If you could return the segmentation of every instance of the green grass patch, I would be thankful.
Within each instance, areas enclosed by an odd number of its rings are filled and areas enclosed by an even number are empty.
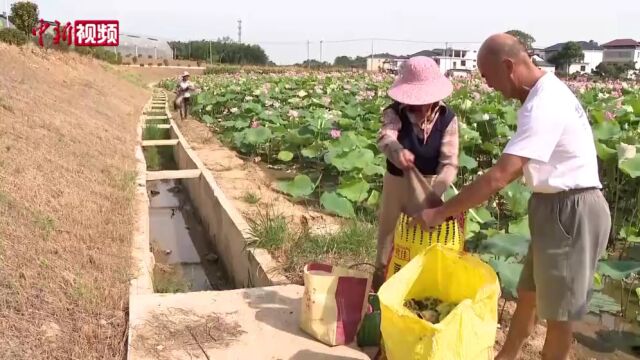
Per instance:
[[[99,301],[99,294],[94,283],[85,281],[78,277],[77,276],[73,287],[71,290],[71,298],[82,306],[86,309],[94,309],[97,305]]]
[[[34,222],[36,226],[43,234],[44,240],[48,240],[53,232],[55,231],[55,219],[48,215],[44,214],[34,214]]]
[[[125,80],[137,86],[143,87],[146,88],[146,85],[142,79],[141,75],[137,73],[129,72],[125,72],[121,75]]]
[[[137,176],[135,171],[131,170],[124,170],[119,176],[117,180],[117,186],[120,191],[124,193],[132,195],[134,191],[135,187],[136,178]]]
[[[323,262],[334,265],[347,266],[362,263],[374,263],[376,248],[377,225],[360,219],[347,221],[335,232],[319,233],[312,232],[304,226],[295,227],[289,223],[284,216],[273,211],[269,206],[265,209],[261,209],[254,217],[249,219],[250,233],[254,240],[250,245],[269,250],[282,265],[286,276],[292,281],[298,283],[302,282],[302,270],[305,264],[312,262]]]
[[[144,128],[143,135],[143,140],[162,140],[170,138],[170,129],[159,128],[156,124],[149,124]]]
[[[153,125],[169,124],[169,118],[167,117],[160,119],[149,119],[145,120],[145,124],[148,126]],[[160,114],[162,115],[151,115],[154,116],[162,116],[165,114]]]
[[[10,195],[5,193],[1,191],[0,192],[0,206],[8,206],[11,201]]]
[[[145,159],[147,166],[147,170],[151,171],[168,170],[177,170],[177,165],[174,158],[173,153],[173,146],[148,146],[143,148]]]
[[[153,279],[154,292],[161,293],[181,293],[189,291],[190,285],[182,276],[178,270],[173,266],[161,264],[157,264],[154,268]]]
[[[247,192],[242,196],[242,200],[247,203],[250,204],[257,204],[260,200],[260,196],[252,192]]]
[[[6,99],[0,98],[0,107],[11,113],[14,113],[14,110],[12,106],[8,103]]]

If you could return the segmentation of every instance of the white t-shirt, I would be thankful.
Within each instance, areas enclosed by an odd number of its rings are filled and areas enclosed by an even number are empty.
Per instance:
[[[568,87],[553,74],[547,73],[537,81],[518,113],[517,131],[504,149],[504,153],[530,158],[523,171],[526,183],[534,192],[551,193],[565,190],[589,187],[602,188],[598,173],[597,155],[591,127],[586,114],[578,100]]]

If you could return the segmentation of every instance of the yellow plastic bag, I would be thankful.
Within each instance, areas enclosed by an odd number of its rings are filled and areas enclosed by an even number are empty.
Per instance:
[[[448,249],[436,243],[417,255],[397,273],[383,284],[378,293],[381,306],[381,331],[387,358],[391,360],[429,359],[438,360],[493,359],[493,348],[496,336],[498,304],[500,288],[497,276],[492,268],[475,256]],[[441,322],[434,324],[421,319],[404,306],[405,299],[435,297],[444,301],[459,303]]]
[[[450,219],[445,222],[432,231],[423,231],[420,225],[417,224],[413,226],[409,225],[410,218],[405,214],[401,214],[398,219],[395,231],[392,250],[386,273],[386,279],[388,279],[399,271],[415,256],[431,245],[435,244],[439,244],[444,247],[459,251],[462,251],[464,247],[464,234],[460,227],[459,219]]]
[[[315,263],[305,265],[304,272],[304,291],[301,306],[300,327],[306,332],[325,344],[332,346],[349,344],[354,341],[365,313],[368,307],[368,296],[371,286],[371,277],[368,273],[330,265]]]

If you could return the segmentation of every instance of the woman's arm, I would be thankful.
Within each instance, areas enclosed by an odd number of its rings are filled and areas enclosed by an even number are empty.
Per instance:
[[[442,140],[440,157],[439,158],[438,174],[432,186],[433,189],[440,197],[447,189],[455,180],[458,169],[459,143],[459,137],[457,117],[454,117],[445,131]]]
[[[392,109],[388,109],[383,113],[382,126],[378,134],[377,146],[380,151],[393,163],[400,168],[401,166],[399,159],[400,151],[404,149],[397,139],[399,130],[401,129],[401,120]]]

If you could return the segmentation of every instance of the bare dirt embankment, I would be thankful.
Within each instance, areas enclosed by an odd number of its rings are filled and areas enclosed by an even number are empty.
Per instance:
[[[0,44],[0,359],[122,359],[125,349],[130,243],[133,220],[132,200],[135,163],[133,152],[136,141],[136,126],[140,112],[150,92],[142,87],[142,81],[106,64],[74,54],[48,52],[32,47],[18,48]]]

